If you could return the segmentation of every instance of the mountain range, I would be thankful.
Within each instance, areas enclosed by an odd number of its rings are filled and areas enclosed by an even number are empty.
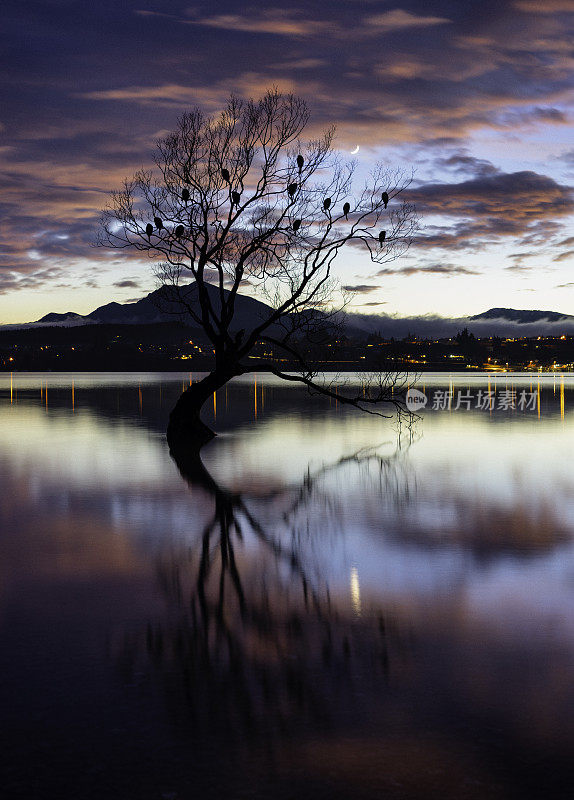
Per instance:
[[[418,317],[399,317],[395,315],[384,315],[349,314],[346,321],[347,332],[350,336],[362,338],[370,332],[380,331],[383,336],[403,337],[411,332],[419,336],[452,336],[466,326],[478,336],[499,335],[511,335],[528,336],[551,333],[556,328],[563,332],[574,332],[574,315],[553,311],[494,307],[486,311],[472,316],[447,318],[434,315],[425,315]],[[118,324],[123,325],[148,325],[166,322],[186,322],[185,317],[168,300],[166,287],[161,287],[136,302],[121,303],[113,302],[100,306],[89,314],[83,315],[73,312],[47,314],[35,322],[0,327],[5,328],[75,327],[82,325]],[[237,294],[234,317],[231,326],[231,331],[248,330],[269,315],[271,308],[262,302],[246,295]],[[199,313],[199,307],[196,283],[184,288],[186,300],[195,311]],[[207,283],[206,287],[215,310],[220,309],[220,296],[218,287]],[[188,319],[187,324],[191,327],[198,327]],[[223,290],[226,297],[229,291]]]
[[[76,326],[82,324],[125,324],[140,325],[179,321],[186,321],[180,307],[170,301],[166,287],[161,287],[136,302],[124,303],[113,302],[100,306],[88,315],[81,315],[74,312],[58,313],[49,313],[33,324],[38,325]],[[236,298],[235,309],[231,330],[247,329],[268,316],[271,310],[269,306],[251,297],[238,294]],[[201,316],[196,283],[182,288],[184,299],[196,313]],[[211,302],[217,313],[221,307],[219,288],[206,283],[206,288]],[[224,290],[225,297],[229,294],[228,290]],[[193,328],[195,323],[189,322]]]
[[[503,320],[520,324],[529,324],[539,322],[550,322],[573,321],[574,316],[559,312],[536,310],[521,310],[506,308],[492,308],[480,314],[469,317],[469,320]]]

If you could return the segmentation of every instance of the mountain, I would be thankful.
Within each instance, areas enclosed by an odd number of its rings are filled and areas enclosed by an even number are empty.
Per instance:
[[[164,322],[184,321],[193,326],[197,325],[185,313],[181,314],[181,307],[169,300],[169,289],[164,286],[134,303],[121,304],[114,302],[101,306],[85,317],[86,323],[123,324],[149,324]],[[253,327],[258,321],[267,318],[271,310],[266,304],[245,295],[237,294],[235,304],[235,313],[231,327],[232,331]],[[197,283],[181,288],[185,301],[201,317],[198,297]],[[210,284],[205,284],[211,302],[217,314],[221,307],[219,288]],[[224,296],[228,297],[229,291],[224,289]]]
[[[46,326],[63,326],[67,327],[74,326],[86,323],[86,317],[83,316],[74,312],[67,312],[63,313],[49,313],[36,322],[30,324]]]
[[[181,307],[180,303],[169,301],[169,288],[162,287],[138,301],[122,304],[114,301],[99,307],[89,314],[84,316],[70,312],[62,314],[52,313],[46,315],[36,322],[9,327],[66,326],[103,324],[110,325],[148,325],[162,323],[182,322],[193,328],[199,327]],[[267,304],[246,295],[236,294],[234,314],[230,327],[231,332],[253,329],[259,322],[268,318],[272,310]],[[182,287],[182,295],[189,307],[201,318],[201,312],[198,299],[197,283]],[[217,314],[221,308],[221,299],[219,287],[206,283],[206,289],[213,307]],[[362,337],[366,334],[361,326],[349,321],[346,326],[346,331],[349,336]],[[268,333],[280,333],[279,326],[273,326]],[[224,288],[224,296],[226,299],[230,292]],[[314,315],[322,312],[308,311]]]
[[[535,310],[522,310],[506,308],[493,308],[474,316],[468,318],[473,321],[484,320],[503,320],[520,324],[529,324],[539,322],[551,322],[574,321],[574,316],[558,312]]]

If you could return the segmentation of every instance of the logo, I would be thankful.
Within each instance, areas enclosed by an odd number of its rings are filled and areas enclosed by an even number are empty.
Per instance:
[[[406,394],[406,404],[408,411],[415,412],[425,407],[428,401],[426,394],[414,388],[410,388]]]

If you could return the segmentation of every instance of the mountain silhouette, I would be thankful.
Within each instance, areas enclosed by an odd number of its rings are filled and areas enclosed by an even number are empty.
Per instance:
[[[544,321],[553,322],[558,322],[568,320],[574,320],[574,316],[558,312],[537,310],[522,310],[507,308],[492,308],[475,316],[470,316],[468,320],[505,320],[521,324],[526,324]]]
[[[36,324],[74,325],[79,324],[126,324],[141,325],[165,322],[184,322],[193,327],[198,327],[186,312],[182,313],[181,307],[169,299],[169,288],[161,287],[136,302],[125,303],[111,302],[97,308],[88,315],[81,315],[71,312],[61,314],[50,313],[38,320]],[[230,330],[248,329],[261,320],[266,319],[272,311],[270,306],[246,295],[236,294],[235,311]],[[187,303],[201,317],[198,297],[197,284],[191,284],[181,289]],[[216,312],[221,309],[220,289],[213,285],[205,284],[211,302]],[[224,296],[228,297],[228,290],[224,290]]]

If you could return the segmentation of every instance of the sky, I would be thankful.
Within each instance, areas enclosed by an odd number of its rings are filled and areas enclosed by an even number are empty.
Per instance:
[[[137,299],[156,287],[147,257],[95,248],[101,211],[111,190],[142,166],[151,165],[156,139],[175,128],[179,115],[195,106],[216,114],[230,93],[256,98],[272,85],[305,97],[311,111],[310,134],[334,123],[337,127],[336,147],[345,155],[356,148],[359,173],[379,160],[416,174],[407,198],[415,203],[422,226],[407,255],[381,268],[354,250],[340,256],[337,268],[342,284],[354,287],[353,310],[360,313],[460,317],[495,307],[534,308],[574,313],[574,0],[371,0],[335,2],[276,0],[255,4],[229,2],[191,4],[174,0],[99,0],[98,4],[68,0],[3,0],[1,28],[0,181],[0,324],[33,320],[50,311],[88,313],[105,302]]]

